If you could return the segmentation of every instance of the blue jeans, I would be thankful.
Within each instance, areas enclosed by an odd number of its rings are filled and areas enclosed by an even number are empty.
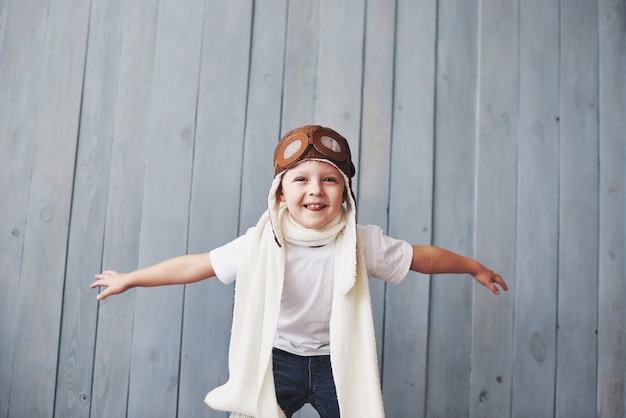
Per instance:
[[[305,403],[310,403],[315,410],[319,413],[321,418],[340,418],[339,409],[330,360],[330,356],[299,356],[274,348],[273,353],[273,371],[277,400],[280,407],[288,418],[303,407]]]

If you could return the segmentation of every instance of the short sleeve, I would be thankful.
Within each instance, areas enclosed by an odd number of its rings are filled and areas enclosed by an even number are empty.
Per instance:
[[[226,244],[210,251],[209,255],[216,277],[222,282],[226,284],[231,283],[235,281],[238,268],[244,246],[248,236],[255,227],[251,227],[245,234]]]
[[[408,242],[390,237],[384,234],[380,227],[373,225],[358,225],[359,239],[364,250],[365,262],[369,276],[377,278],[389,283],[394,284],[400,283],[408,273],[412,259],[412,247]]]

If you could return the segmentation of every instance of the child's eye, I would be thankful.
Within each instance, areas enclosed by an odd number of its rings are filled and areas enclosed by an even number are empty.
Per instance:
[[[337,181],[337,179],[333,177],[328,177],[323,180],[326,182],[332,182],[336,183]]]
[[[307,180],[303,177],[297,177],[293,179],[295,180],[293,181],[297,182],[301,182]]]

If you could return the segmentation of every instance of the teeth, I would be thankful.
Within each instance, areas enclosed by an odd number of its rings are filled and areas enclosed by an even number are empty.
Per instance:
[[[320,204],[310,204],[306,205],[308,208],[315,209],[320,209],[324,207],[324,205]]]

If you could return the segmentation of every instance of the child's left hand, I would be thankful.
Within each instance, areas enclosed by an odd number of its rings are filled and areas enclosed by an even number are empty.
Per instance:
[[[500,294],[500,291],[496,285],[497,283],[504,291],[508,291],[508,287],[506,283],[500,275],[490,270],[485,267],[483,267],[479,272],[473,275],[476,281],[489,289],[493,294],[498,295]]]

